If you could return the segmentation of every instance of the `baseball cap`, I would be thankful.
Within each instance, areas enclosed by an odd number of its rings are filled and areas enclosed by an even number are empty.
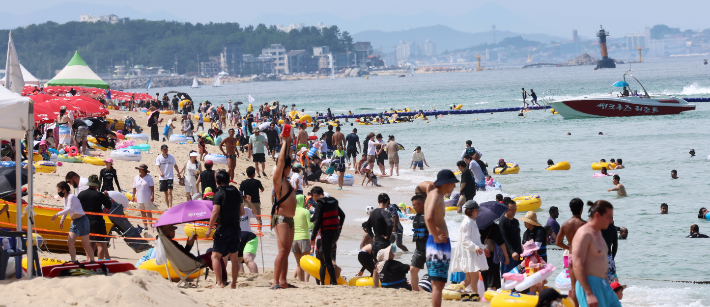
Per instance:
[[[111,158],[106,158],[104,161],[104,162],[109,163],[113,163],[113,159]]]
[[[614,282],[610,284],[611,288],[615,291],[619,288],[625,289],[626,287],[626,285],[622,285],[618,282]]]
[[[297,162],[298,163],[294,163],[292,167],[294,169],[298,169],[302,168],[302,165],[301,164]]]
[[[206,162],[205,160],[205,165],[213,165],[213,161],[211,160],[207,160]]]
[[[480,208],[478,204],[475,200],[468,200],[463,206],[464,209],[473,209],[480,210]]]
[[[162,145],[161,146],[161,150],[169,148],[168,147],[168,145],[164,144]]]
[[[440,171],[439,171],[437,175],[437,179],[435,182],[435,187],[438,187],[445,184],[451,183],[455,183],[459,182],[459,181],[451,170],[445,169]]]

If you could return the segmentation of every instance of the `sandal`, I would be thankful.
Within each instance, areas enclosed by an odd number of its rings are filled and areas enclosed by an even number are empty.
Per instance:
[[[283,289],[280,285],[276,284],[272,285],[269,289],[272,290],[276,290]]]
[[[291,284],[288,284],[288,288],[299,288]]]
[[[468,296],[471,298],[467,301],[473,302],[477,302],[480,301],[480,295],[476,293],[472,293]]]

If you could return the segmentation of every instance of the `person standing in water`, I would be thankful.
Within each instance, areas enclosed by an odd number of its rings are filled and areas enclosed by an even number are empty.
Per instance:
[[[618,175],[614,175],[613,178],[613,185],[614,183],[615,187],[611,189],[608,189],[607,192],[616,191],[617,191],[617,196],[620,197],[626,197],[627,195],[624,185],[620,183],[620,176]]]
[[[601,307],[616,306],[621,306],[618,298],[607,281],[606,277],[609,264],[607,254],[608,249],[601,232],[609,226],[613,220],[613,205],[605,200],[599,200],[594,203],[589,202],[589,222],[578,229],[571,247],[574,251],[573,258],[573,268],[577,281],[574,286],[578,301],[580,306],[597,306]]]
[[[575,198],[570,201],[569,206],[573,216],[562,224],[555,240],[555,245],[561,248],[569,251],[569,273],[572,285],[575,285],[577,279],[572,268],[572,254],[573,256],[572,246],[573,240],[578,229],[587,223],[581,217],[583,210],[584,204],[582,200],[578,198]],[[574,306],[580,306],[576,298],[574,286],[569,292],[570,297],[576,305]],[[567,244],[564,243],[565,236],[567,239]]]
[[[524,106],[523,105],[523,110],[527,109],[528,105],[526,101],[527,97],[527,93],[523,87],[522,90],[522,95]]]
[[[445,220],[445,210],[444,195],[451,193],[459,181],[451,170],[443,169],[437,175],[437,179],[434,183],[434,188],[427,195],[425,202],[425,222],[430,234],[426,244],[426,254],[428,273],[432,286],[432,292],[431,299],[433,307],[440,307],[442,302],[442,291],[447,281],[448,277],[449,266],[451,258],[451,245],[447,226]]]

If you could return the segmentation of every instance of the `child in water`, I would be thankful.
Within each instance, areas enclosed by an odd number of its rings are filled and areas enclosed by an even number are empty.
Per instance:
[[[526,279],[532,275],[537,272],[544,267],[546,263],[537,253],[540,247],[536,245],[534,241],[532,240],[526,242],[523,246],[524,251],[520,256],[524,258],[521,266],[525,269],[525,273]],[[538,293],[542,291],[543,287],[543,283],[541,282],[534,285],[529,288],[530,293]]]
[[[485,182],[486,186],[490,186],[493,187],[495,185],[494,180],[490,175],[486,175],[485,177],[486,181]]]

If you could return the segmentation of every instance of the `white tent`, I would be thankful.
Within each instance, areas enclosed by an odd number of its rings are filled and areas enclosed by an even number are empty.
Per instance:
[[[39,80],[35,77],[20,64],[20,66],[22,74],[25,84],[25,86],[30,85],[38,85],[40,84]],[[6,76],[1,79],[0,80],[0,85],[5,86],[5,81],[7,76]]]
[[[14,138],[19,139],[23,139],[30,126],[34,122],[29,120],[29,110],[30,98],[21,96],[12,92],[4,87],[0,87],[0,136],[5,139],[10,139]]]

